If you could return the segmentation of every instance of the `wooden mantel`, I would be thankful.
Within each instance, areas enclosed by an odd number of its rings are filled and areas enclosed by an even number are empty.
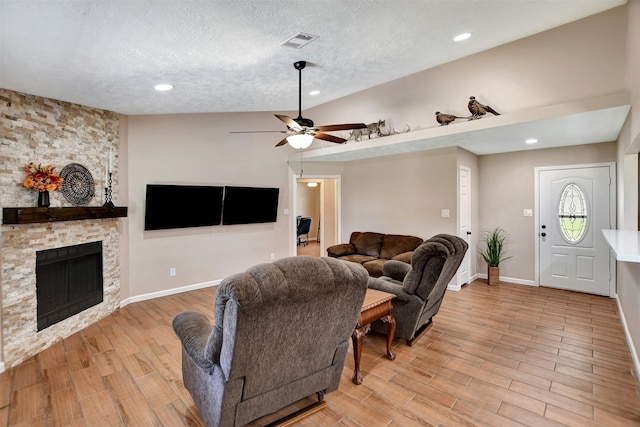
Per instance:
[[[51,222],[94,219],[103,219],[110,218],[127,217],[127,207],[110,207],[88,206],[80,207],[51,207],[47,208],[31,207],[26,207],[2,208],[3,213],[2,224],[6,225],[19,224],[27,224]]]

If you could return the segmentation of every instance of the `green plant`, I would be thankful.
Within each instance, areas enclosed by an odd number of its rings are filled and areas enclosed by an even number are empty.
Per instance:
[[[504,230],[500,228],[496,228],[491,230],[486,230],[484,234],[485,249],[479,252],[489,267],[499,267],[499,264],[507,259],[511,258],[511,256],[505,256],[506,250],[507,236]]]

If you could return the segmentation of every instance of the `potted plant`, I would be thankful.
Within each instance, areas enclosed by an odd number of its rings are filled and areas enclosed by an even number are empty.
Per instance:
[[[504,230],[500,228],[496,228],[491,230],[486,230],[483,237],[485,244],[485,248],[480,253],[487,264],[488,268],[488,285],[494,285],[499,283],[499,267],[500,263],[512,257],[506,255],[505,257],[507,236]]]

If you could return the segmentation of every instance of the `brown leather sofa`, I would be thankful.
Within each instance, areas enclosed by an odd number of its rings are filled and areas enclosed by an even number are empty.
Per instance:
[[[327,255],[331,257],[358,263],[364,266],[371,277],[378,277],[382,275],[382,268],[384,263],[391,259],[404,262],[410,264],[413,252],[424,240],[416,236],[405,235],[385,234],[373,232],[352,232],[349,243],[334,245],[327,248]]]

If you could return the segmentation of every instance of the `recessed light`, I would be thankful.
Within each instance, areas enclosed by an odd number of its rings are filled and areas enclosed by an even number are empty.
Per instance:
[[[316,182],[308,182],[307,185],[309,187],[314,188],[312,187],[317,187],[318,185],[318,183]]]
[[[174,85],[168,84],[158,84],[154,86],[154,89],[158,91],[166,91],[170,90],[174,88]]]
[[[320,94],[320,91],[318,90],[312,90],[314,91],[310,91],[309,94],[309,95],[314,96]]]
[[[538,142],[538,139],[532,138],[528,138],[530,139],[526,139],[525,142],[527,144],[533,144]]]
[[[471,33],[463,33],[454,37],[453,40],[457,42],[463,41],[471,37]]]

